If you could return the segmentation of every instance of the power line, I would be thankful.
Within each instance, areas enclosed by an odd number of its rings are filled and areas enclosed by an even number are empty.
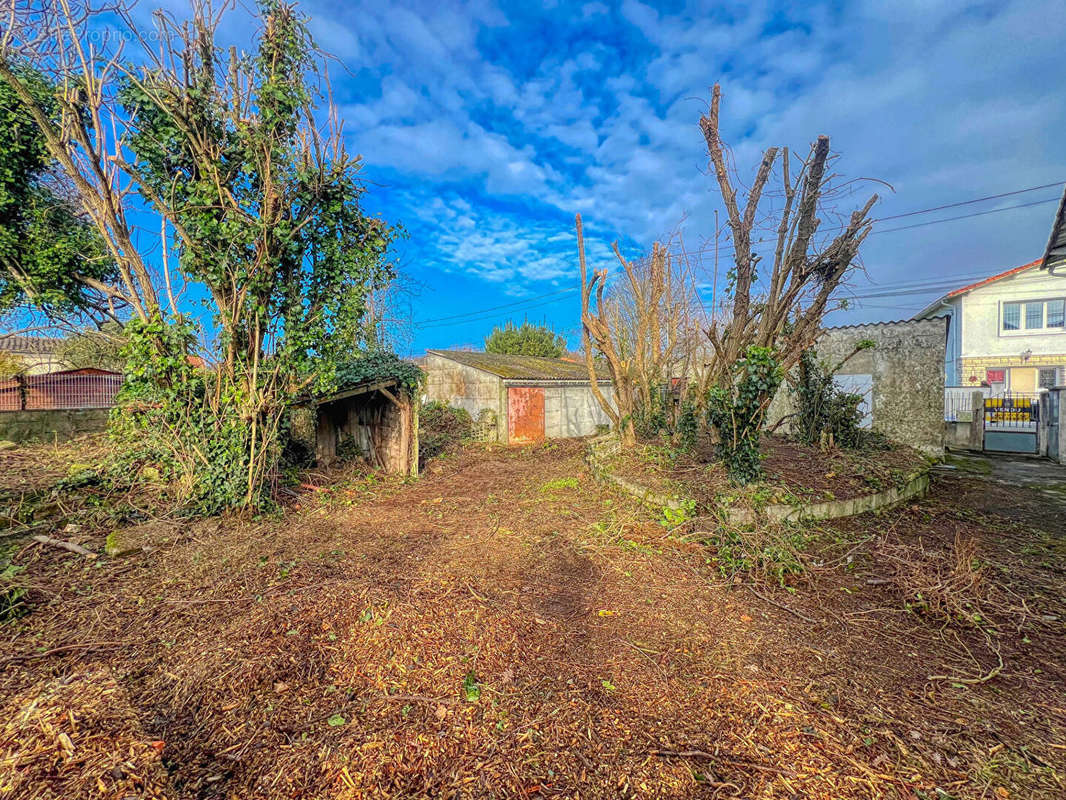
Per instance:
[[[461,324],[471,322],[479,322],[491,320],[495,317],[495,311],[488,311],[487,309],[479,312],[472,312],[467,318],[450,321],[431,324],[423,324],[415,323],[413,326],[424,329],[429,328],[446,327],[457,324]],[[519,310],[526,311],[559,302],[564,297],[552,297],[554,298],[527,306]],[[573,292],[578,290],[576,288],[566,292]],[[557,296],[560,292],[550,293]]]
[[[469,312],[414,322],[413,324],[420,327],[439,322],[458,319],[465,317],[517,306],[522,305],[543,298],[575,292],[578,288],[569,288],[535,296],[509,303],[485,308]]]
[[[878,222],[918,215],[951,208],[974,204],[1043,189],[1062,186],[1065,181],[1056,182],[1002,193],[943,205],[935,207],[897,214],[878,218],[872,221]]]
[[[467,322],[485,321],[483,315],[503,309],[513,308],[524,311],[544,306],[557,301],[538,302],[546,298],[556,298],[576,292],[578,288],[569,288],[527,298],[511,303],[488,307],[464,313],[414,322],[413,328],[432,328]],[[1042,189],[1061,186],[1064,181],[1051,183],[942,205],[873,219],[873,223],[902,218],[999,199]],[[1059,196],[1041,200],[886,229],[872,231],[872,234],[890,233],[967,219],[1007,211],[1032,207],[1058,201]],[[953,287],[957,281],[969,278],[958,276],[953,279],[945,278],[930,284],[907,283],[895,285],[886,284],[876,288],[889,290],[875,294],[853,295],[847,299],[856,299],[909,294],[920,294]],[[683,255],[698,255],[714,252],[714,247],[683,251]],[[753,240],[752,245],[775,241],[776,237]],[[719,255],[733,255],[736,249],[730,248],[725,250],[718,249]],[[674,255],[682,255],[677,251],[672,251]]]
[[[899,231],[949,222],[1006,211],[1030,207],[1053,202],[1059,202],[1059,196],[1047,199],[1021,204],[956,216],[927,222],[919,223],[887,229],[872,231],[872,234],[879,234]]]
[[[871,234],[879,234],[944,223],[985,215],[1035,206],[1060,201],[1059,196],[1048,199],[998,208],[914,224],[887,229],[873,230]],[[1063,181],[1039,186],[939,206],[869,220],[872,224],[894,219],[928,213],[954,207],[963,206],[1042,189],[1061,186]],[[715,252],[715,247],[707,247],[694,250],[683,251],[685,255],[696,255]],[[753,245],[776,241],[776,237],[767,237],[751,241]],[[735,255],[735,248],[729,247],[725,249],[718,249],[719,255]],[[840,230],[847,226],[841,225],[820,229],[823,230]],[[670,251],[674,255],[682,255],[681,251]]]

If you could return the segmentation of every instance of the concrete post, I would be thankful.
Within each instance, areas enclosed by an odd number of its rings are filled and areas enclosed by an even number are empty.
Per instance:
[[[1057,447],[1049,446],[1049,451],[1057,451],[1055,460],[1061,464],[1066,464],[1066,386],[1059,386],[1050,390],[1049,394],[1055,393],[1054,399],[1049,398],[1049,405],[1053,407],[1054,416],[1057,417],[1057,425],[1049,432],[1057,438]]]
[[[1050,417],[1052,403],[1051,402],[1051,392],[1044,392],[1039,396],[1038,403],[1037,448],[1038,455],[1042,457],[1047,457],[1048,453],[1048,446],[1049,432],[1052,426],[1052,421]]]
[[[971,392],[971,400],[972,420],[970,424],[970,430],[969,445],[971,450],[979,452],[983,451],[984,433],[984,393],[980,391]]]

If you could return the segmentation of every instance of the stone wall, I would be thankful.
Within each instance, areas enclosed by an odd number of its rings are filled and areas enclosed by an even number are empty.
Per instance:
[[[944,363],[946,344],[946,321],[941,318],[827,328],[815,344],[820,359],[835,365],[852,352],[860,341],[873,340],[876,347],[858,353],[838,371],[837,375],[870,376],[872,380],[871,398],[872,428],[893,440],[932,454],[938,454],[943,450]],[[769,408],[767,424],[771,426],[795,409],[786,387],[782,387]]]
[[[0,413],[0,440],[19,442],[34,441],[64,441],[83,434],[100,432],[106,429],[110,409],[83,409],[81,410],[35,410]]]
[[[496,421],[496,433],[492,440],[506,441],[507,436],[506,423],[507,417],[506,396],[501,379],[493,375],[434,354],[428,353],[422,365],[426,375],[423,401],[428,402],[435,401],[467,410],[476,421],[486,409],[494,413]]]

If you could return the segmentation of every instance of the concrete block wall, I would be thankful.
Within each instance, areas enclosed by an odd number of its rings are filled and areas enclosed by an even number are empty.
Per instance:
[[[465,409],[476,421],[486,408],[496,416],[496,432],[494,440],[506,441],[506,395],[501,378],[431,353],[426,356],[423,366],[426,376],[423,398],[426,402],[437,401],[448,405]]]
[[[81,409],[79,410],[37,410],[6,412],[0,413],[0,440],[19,442],[40,441],[52,442],[68,440],[84,434],[100,432],[106,430],[110,409]]]
[[[587,386],[571,386],[549,387],[545,389],[545,433],[547,438],[565,438],[586,436],[596,434],[598,425],[610,425],[610,420],[597,401],[591,389]],[[604,387],[603,392],[609,395],[609,387]]]
[[[841,375],[870,375],[872,379],[872,428],[893,440],[933,454],[943,451],[944,362],[946,346],[946,322],[944,318],[929,319],[850,326],[827,329],[816,342],[816,350],[822,360],[835,365],[852,352],[859,342],[867,339],[875,341],[875,347],[861,352],[849,360],[837,373]],[[771,425],[795,410],[787,388],[783,386],[771,404],[766,423]]]

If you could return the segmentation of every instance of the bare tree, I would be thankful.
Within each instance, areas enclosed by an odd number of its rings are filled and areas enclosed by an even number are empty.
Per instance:
[[[586,262],[582,220],[578,213],[576,223],[582,291],[582,330],[584,350],[594,394],[627,445],[633,444],[636,437],[634,421],[637,414],[658,407],[663,391],[669,389],[672,379],[679,379],[683,387],[697,362],[692,355],[702,319],[696,310],[696,296],[686,260],[671,252],[666,244],[656,242],[649,256],[633,261],[625,259],[616,242],[611,246],[626,279],[608,288],[606,268],[589,273]],[[597,385],[596,353],[602,354],[612,381],[612,403],[605,397]]]
[[[720,85],[714,85],[710,112],[699,120],[727,214],[734,250],[734,271],[732,277],[732,302],[724,319],[713,320],[706,332],[714,351],[713,379],[722,379],[751,346],[770,347],[786,371],[797,363],[803,351],[813,344],[834,294],[856,265],[859,248],[871,229],[870,210],[879,197],[873,194],[860,209],[854,211],[836,236],[827,240],[816,239],[833,175],[826,173],[831,150],[829,136],[819,136],[796,171],[793,157],[788,148],[766,148],[742,210],[727,165],[727,156],[719,131]],[[780,163],[784,204],[777,219],[772,271],[764,292],[756,290],[757,266],[762,258],[753,250],[753,239],[764,194],[776,164]]]

